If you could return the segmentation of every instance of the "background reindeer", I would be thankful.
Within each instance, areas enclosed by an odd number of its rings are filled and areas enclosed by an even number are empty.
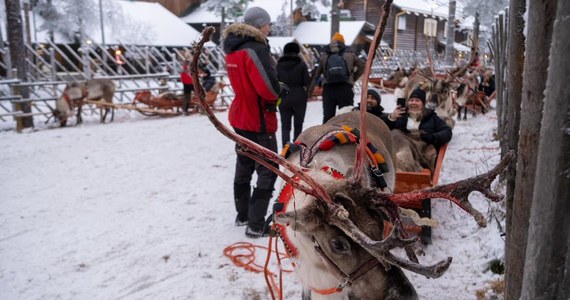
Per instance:
[[[484,92],[478,90],[479,85],[474,73],[468,73],[460,79],[456,89],[456,99],[457,109],[458,113],[457,120],[461,120],[461,115],[463,111],[463,120],[466,120],[467,116],[467,111],[469,107],[472,111],[472,115],[475,116],[477,111],[474,109],[479,109],[481,113],[485,113],[489,110],[485,102],[485,96]]]
[[[274,217],[278,231],[290,254],[297,259],[297,272],[301,277],[304,285],[312,290],[315,298],[344,299],[417,299],[416,292],[401,270],[402,268],[433,278],[441,276],[450,265],[451,257],[430,266],[420,265],[413,248],[417,245],[418,238],[409,238],[401,223],[398,206],[410,201],[428,198],[447,198],[472,215],[480,226],[487,225],[484,216],[472,207],[467,196],[476,189],[495,202],[503,198],[490,191],[490,184],[513,157],[512,152],[496,167],[488,173],[459,182],[408,193],[394,194],[390,192],[394,185],[394,164],[392,160],[391,134],[383,123],[363,110],[337,116],[325,124],[309,128],[301,134],[296,142],[298,150],[286,149],[285,154],[290,153],[287,159],[238,135],[219,121],[206,102],[204,88],[199,84],[197,70],[198,60],[196,55],[192,62],[191,73],[197,85],[196,93],[203,111],[217,129],[223,134],[238,144],[237,150],[269,168],[281,177],[285,182]],[[391,1],[386,1],[380,25],[370,48],[375,49],[379,43]],[[213,27],[207,27],[200,42],[194,47],[199,54],[203,45],[214,31]],[[394,255],[389,251],[395,248],[404,248],[408,260]],[[366,88],[372,59],[370,55],[362,88]],[[272,161],[284,167],[285,172],[274,167],[267,161]]]
[[[116,87],[113,81],[109,79],[92,79],[85,82],[72,82],[66,85],[62,94],[56,101],[56,107],[53,111],[53,114],[62,127],[66,126],[68,118],[73,115],[73,111],[77,108],[76,119],[76,124],[82,124],[82,107],[85,100],[88,100],[101,102],[101,105],[98,105],[100,109],[100,119],[101,123],[104,123],[107,115],[111,110],[111,122],[114,118],[114,108],[112,107],[113,99]]]

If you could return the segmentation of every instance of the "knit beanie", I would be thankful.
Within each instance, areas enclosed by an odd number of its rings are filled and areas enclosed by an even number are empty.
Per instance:
[[[267,11],[262,8],[258,7],[251,7],[245,12],[244,17],[244,23],[251,25],[257,28],[261,28],[263,26],[271,23],[271,19],[270,16]]]
[[[300,48],[297,42],[290,42],[285,45],[283,49],[284,54],[299,54],[300,52]]]
[[[372,95],[377,101],[378,102],[378,106],[380,106],[381,102],[381,97],[380,93],[377,89],[371,88],[369,88],[367,92],[368,95]]]
[[[345,44],[345,41],[343,35],[342,36],[339,32],[335,32],[335,33],[332,38],[332,41],[339,41],[344,44]]]
[[[415,89],[410,95],[408,99],[415,98],[417,98],[421,100],[425,107],[426,99],[426,92],[423,90],[419,88],[417,89]]]

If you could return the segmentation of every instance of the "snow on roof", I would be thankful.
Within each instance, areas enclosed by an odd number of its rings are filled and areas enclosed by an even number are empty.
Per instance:
[[[221,23],[221,16],[217,16],[213,13],[200,6],[186,16],[179,18],[184,22],[190,24],[215,23]],[[283,13],[283,1],[271,0],[254,0],[246,5],[249,7],[260,7],[266,10],[270,15],[272,22],[276,21],[278,16]],[[330,14],[330,7],[324,7],[320,2],[316,2],[315,5],[320,13],[326,15]],[[289,16],[290,15],[291,3],[289,0],[285,0],[286,4],[285,14]],[[227,22],[233,22],[236,20],[228,19]],[[295,8],[295,4],[293,2],[293,9]]]
[[[403,10],[411,12],[424,14],[429,15],[433,15],[447,19],[449,10],[448,6],[441,5],[437,5],[434,1],[422,0],[394,0],[393,4],[399,7]]]
[[[473,30],[474,28],[475,17],[473,16],[467,16],[467,17],[459,19],[459,27],[462,29],[469,30]],[[486,31],[488,30],[487,26],[481,25],[479,25],[479,30],[482,31]]]
[[[463,52],[471,52],[471,48],[462,44],[455,42],[454,41],[454,46],[455,50]]]
[[[293,35],[300,43],[310,45],[326,45],[330,43],[333,34],[330,33],[331,27],[331,22],[313,22],[307,21],[299,24],[293,31]],[[356,38],[360,33],[366,21],[340,21],[340,32],[344,37],[346,46],[349,46],[353,44]]]
[[[294,38],[296,37],[268,37],[269,44],[271,48],[271,52],[275,54],[281,54],[282,50],[287,43],[294,42],[299,42]]]
[[[197,40],[200,36],[200,32],[183,22],[175,15],[158,3],[122,1],[117,1],[122,5],[123,13],[132,19],[146,23],[152,31],[153,37],[147,42],[142,43],[148,45],[173,46],[190,46],[192,42]],[[119,39],[111,35],[110,41],[114,41],[119,42]],[[145,31],[131,34],[147,34]]]
[[[374,37],[373,35],[366,35],[365,37],[371,42],[373,41]],[[383,46],[388,47],[389,45],[388,43],[383,40],[381,40],[380,46]]]
[[[200,32],[183,22],[175,15],[158,3],[122,1],[118,0],[116,2],[120,5],[123,15],[123,23],[113,27],[109,25],[105,27],[105,44],[118,44],[180,47],[189,46],[200,37]],[[40,28],[45,21],[42,17],[37,14],[32,17],[36,20],[36,26],[31,26],[30,31],[30,38],[33,43],[41,43],[48,41],[48,31],[36,31],[36,28]],[[101,29],[98,24],[86,29],[86,33],[87,37],[96,43],[102,43]],[[69,39],[59,33],[55,33],[54,37],[55,43],[71,43]],[[32,16],[30,12],[30,20]]]
[[[206,24],[217,23],[221,23],[221,16],[216,16],[214,13],[207,10],[203,7],[199,6],[189,14],[185,16],[180,18],[180,20],[188,24],[201,24],[208,23]],[[226,18],[226,22],[234,22],[234,20],[230,18]]]

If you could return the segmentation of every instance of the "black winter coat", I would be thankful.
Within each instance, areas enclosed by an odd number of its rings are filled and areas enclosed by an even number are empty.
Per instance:
[[[421,120],[419,127],[420,132],[422,132],[421,138],[428,143],[433,145],[437,148],[444,144],[448,143],[452,137],[452,129],[447,124],[447,123],[437,116],[435,112],[430,110],[428,114]],[[395,121],[390,121],[386,115],[383,119],[390,129],[399,129],[405,132],[410,132],[407,128],[408,119],[408,115],[407,113]]]
[[[310,83],[310,77],[307,66],[300,56],[296,55],[284,55],[279,60],[277,66],[277,76],[280,82],[284,82],[289,88],[289,95],[282,97],[281,107],[290,108],[297,107],[300,105],[306,105],[307,99],[307,90]]]

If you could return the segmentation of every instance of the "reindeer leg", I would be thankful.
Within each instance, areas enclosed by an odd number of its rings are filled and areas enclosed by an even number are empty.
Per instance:
[[[82,103],[79,103],[78,106],[77,114],[76,119],[77,117],[76,124],[77,125],[82,124]]]

